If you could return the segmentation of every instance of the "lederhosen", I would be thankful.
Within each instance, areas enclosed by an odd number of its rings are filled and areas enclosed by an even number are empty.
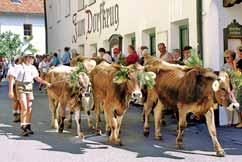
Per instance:
[[[32,83],[34,82],[24,82],[25,76],[25,70],[23,65],[22,65],[24,70],[24,74],[22,80],[23,81],[17,81],[16,79],[16,90],[17,98],[19,99],[21,93],[25,93],[28,94],[33,93],[33,85]]]

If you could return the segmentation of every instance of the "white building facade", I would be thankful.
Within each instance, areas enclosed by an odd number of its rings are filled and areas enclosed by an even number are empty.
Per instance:
[[[241,4],[237,4],[230,8],[224,8],[222,0],[156,0],[149,1],[147,0],[46,0],[48,44],[48,51],[53,53],[61,49],[62,53],[65,46],[77,49],[80,53],[89,56],[97,52],[98,48],[104,47],[107,51],[111,51],[115,47],[120,47],[125,55],[128,45],[134,45],[139,52],[138,48],[144,45],[148,47],[153,55],[159,56],[157,45],[162,42],[165,43],[169,51],[173,49],[181,49],[185,46],[190,45],[202,55],[205,67],[209,67],[215,70],[219,70],[223,64],[223,51],[230,46],[235,46],[239,45],[239,40],[232,40],[228,47],[224,41],[224,30],[235,18],[240,25],[242,23]],[[236,41],[236,45],[232,44]]]
[[[31,43],[38,51],[37,55],[38,54],[45,54],[46,52],[46,46],[45,27],[44,5],[43,0],[37,0],[39,1],[33,0],[37,2],[33,5],[41,6],[37,8],[35,7],[34,6],[31,10],[31,6],[27,3],[31,3],[34,1],[29,0],[23,1],[19,1],[19,3],[14,2],[14,3],[9,0],[4,0],[2,1],[7,1],[9,2],[5,2],[6,6],[1,6],[0,9],[0,33],[8,31],[10,31],[16,34],[20,35],[21,42],[22,41],[31,36],[33,38],[31,42]]]

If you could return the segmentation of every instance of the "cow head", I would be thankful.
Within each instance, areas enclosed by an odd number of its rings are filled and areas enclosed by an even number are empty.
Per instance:
[[[126,91],[128,96],[130,96],[129,100],[134,101],[134,102],[139,101],[142,99],[142,95],[141,88],[146,82],[145,81],[141,82],[140,78],[141,74],[146,73],[148,72],[144,72],[144,70],[143,66],[137,64],[133,64],[126,67],[118,65],[113,65],[114,67],[119,69],[115,74],[113,81],[113,83],[120,85],[125,85]],[[155,74],[152,73],[153,78],[153,82],[154,82]],[[149,74],[151,75],[150,72]]]
[[[91,94],[91,84],[90,80],[88,76],[85,72],[81,72],[80,74],[79,72],[78,80],[80,92],[82,96],[89,97]]]
[[[219,75],[218,79],[213,82],[213,86],[212,86],[215,93],[215,97],[218,103],[222,105],[226,108],[231,111],[235,109],[236,110],[238,110],[240,105],[236,99],[235,95],[231,82],[229,75],[225,72],[223,71],[219,73]]]

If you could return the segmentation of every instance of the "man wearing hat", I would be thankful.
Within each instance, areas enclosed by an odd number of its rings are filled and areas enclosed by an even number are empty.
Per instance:
[[[50,83],[47,82],[43,80],[39,77],[39,75],[38,71],[35,66],[33,66],[34,59],[34,55],[30,52],[27,52],[23,54],[23,62],[20,64],[15,66],[13,71],[9,76],[9,96],[12,100],[14,97],[13,88],[13,84],[15,80],[16,86],[16,94],[21,106],[21,131],[22,129],[21,135],[23,136],[27,136],[34,133],[31,129],[32,111],[32,101],[34,100],[33,91],[33,82],[34,78],[39,83],[47,85],[47,87],[50,87]]]
[[[119,64],[124,64],[124,58],[121,53],[121,50],[118,48],[114,48],[113,50],[112,61]]]

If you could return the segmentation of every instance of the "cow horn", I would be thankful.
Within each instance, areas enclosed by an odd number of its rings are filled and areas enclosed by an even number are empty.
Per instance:
[[[112,63],[112,66],[115,68],[120,69],[121,67],[121,65],[116,63]]]

